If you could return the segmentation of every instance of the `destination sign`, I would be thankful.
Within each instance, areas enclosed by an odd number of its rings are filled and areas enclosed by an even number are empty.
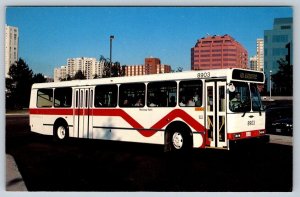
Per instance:
[[[259,82],[264,82],[264,74],[262,73],[257,72],[249,71],[234,69],[232,75],[232,79],[243,80]]]

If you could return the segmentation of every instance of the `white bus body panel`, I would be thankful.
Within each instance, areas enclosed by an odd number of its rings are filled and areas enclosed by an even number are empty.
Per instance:
[[[254,113],[246,112],[244,116],[245,117],[242,117],[243,113],[227,114],[227,121],[231,124],[227,124],[228,132],[229,133],[235,133],[251,131],[259,130],[263,130],[265,126],[265,112],[261,112],[261,115],[257,112]]]

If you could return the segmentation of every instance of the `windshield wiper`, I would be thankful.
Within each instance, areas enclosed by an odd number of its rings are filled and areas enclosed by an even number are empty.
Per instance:
[[[243,114],[241,117],[244,117],[246,113],[248,110],[247,111],[249,104],[247,103],[250,103],[248,100],[247,101],[246,100],[244,104],[242,104],[242,108],[244,109]]]

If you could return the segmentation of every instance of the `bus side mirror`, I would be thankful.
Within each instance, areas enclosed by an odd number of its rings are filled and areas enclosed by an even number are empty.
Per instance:
[[[230,83],[228,86],[229,93],[230,92],[235,92],[235,88],[234,84]]]

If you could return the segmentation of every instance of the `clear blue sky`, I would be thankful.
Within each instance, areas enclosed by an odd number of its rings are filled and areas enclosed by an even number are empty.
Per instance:
[[[173,69],[180,66],[186,70],[190,70],[190,50],[200,38],[207,34],[214,35],[229,34],[244,46],[248,51],[249,56],[255,55],[257,38],[263,38],[264,30],[272,29],[274,17],[292,17],[293,12],[291,7],[7,7],[6,12],[6,24],[19,27],[19,56],[25,60],[34,73],[42,73],[48,76],[53,76],[53,69],[62,65],[66,65],[67,58],[84,57],[94,57],[98,59],[101,55],[109,57],[109,36],[114,34],[113,47],[113,61],[118,61],[122,64],[143,64],[145,57],[151,56],[160,58],[162,63],[171,65]]]

